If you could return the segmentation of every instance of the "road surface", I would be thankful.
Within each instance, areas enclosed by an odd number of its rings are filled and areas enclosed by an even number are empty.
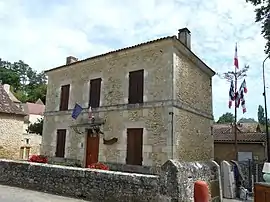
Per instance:
[[[55,195],[24,189],[19,188],[15,187],[11,187],[2,185],[0,185],[0,202],[86,202],[88,201],[71,198]],[[240,200],[228,199],[223,199],[223,202],[240,202]],[[247,201],[250,202],[250,201],[251,200]]]
[[[87,202],[83,200],[82,200],[54,195],[49,194],[40,192],[23,189],[19,188],[6,186],[0,185],[0,201],[3,202]]]

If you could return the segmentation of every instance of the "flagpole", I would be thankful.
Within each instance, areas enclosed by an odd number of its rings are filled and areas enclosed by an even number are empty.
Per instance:
[[[232,101],[234,101],[234,105],[235,109],[234,114],[234,123],[231,123],[232,127],[232,131],[234,127],[234,138],[235,156],[235,160],[238,160],[238,146],[237,127],[237,108],[239,107],[240,101],[243,109],[243,113],[247,112],[246,111],[244,98],[243,93],[247,93],[246,83],[245,82],[245,78],[244,80],[240,87],[239,91],[237,91],[237,81],[247,76],[246,74],[249,69],[249,65],[245,65],[244,68],[240,69],[239,68],[238,58],[237,53],[237,44],[236,42],[235,50],[234,63],[234,67],[235,67],[234,71],[229,71],[222,74],[216,74],[218,75],[222,78],[227,80],[231,82],[231,85],[229,93],[229,107],[230,109],[232,105]],[[233,134],[233,130],[232,133],[230,134]],[[244,92],[241,91],[245,90],[244,91]]]
[[[238,147],[237,143],[238,145],[237,138],[238,140],[237,135],[237,99],[234,99],[235,112],[234,116],[235,114],[234,119],[234,134],[235,138],[234,136],[235,140],[235,159],[237,162],[238,158]],[[235,94],[237,91],[237,71],[235,66],[234,78],[235,80]]]

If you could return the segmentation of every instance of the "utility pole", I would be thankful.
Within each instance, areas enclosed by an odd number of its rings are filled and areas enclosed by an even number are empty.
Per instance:
[[[266,91],[265,76],[265,62],[269,57],[268,55],[264,60],[262,65],[263,69],[263,92],[264,100],[265,114],[265,118],[266,134],[266,141],[267,147],[266,145],[267,151],[267,161],[270,162],[270,155],[269,134],[268,124],[267,107]]]

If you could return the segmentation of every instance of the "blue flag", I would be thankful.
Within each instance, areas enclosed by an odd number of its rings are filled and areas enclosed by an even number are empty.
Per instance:
[[[79,116],[83,109],[80,105],[76,103],[72,113],[72,117],[73,119],[77,119],[78,115]]]

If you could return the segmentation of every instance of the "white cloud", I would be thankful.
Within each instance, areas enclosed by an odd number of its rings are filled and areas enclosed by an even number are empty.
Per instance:
[[[210,66],[216,71],[220,73],[233,70],[234,42],[238,42],[239,59],[240,65],[249,64],[250,68],[247,79],[247,83],[249,92],[246,96],[247,108],[248,112],[244,115],[239,113],[239,117],[252,117],[257,118],[257,111],[258,105],[263,103],[262,90],[262,61],[265,56],[263,51],[265,42],[261,35],[260,25],[254,23],[255,15],[253,6],[246,3],[242,0],[229,0],[225,1],[215,0],[210,1],[190,0],[143,0],[133,1],[107,0],[89,1],[85,0],[69,1],[36,1],[30,0],[26,1],[12,0],[8,1],[0,0],[0,24],[1,28],[0,37],[0,55],[4,60],[15,61],[21,59],[37,70],[45,70],[63,64],[66,56],[73,55],[81,59],[111,50],[135,44],[163,36],[177,34],[178,29],[186,26],[192,31],[192,50]],[[213,82],[214,106],[214,113],[217,119],[222,113],[227,112],[229,83],[216,77]],[[265,75],[270,79],[270,68],[268,68]],[[266,63],[266,68],[270,66],[270,61]],[[270,82],[266,83],[270,88]]]

